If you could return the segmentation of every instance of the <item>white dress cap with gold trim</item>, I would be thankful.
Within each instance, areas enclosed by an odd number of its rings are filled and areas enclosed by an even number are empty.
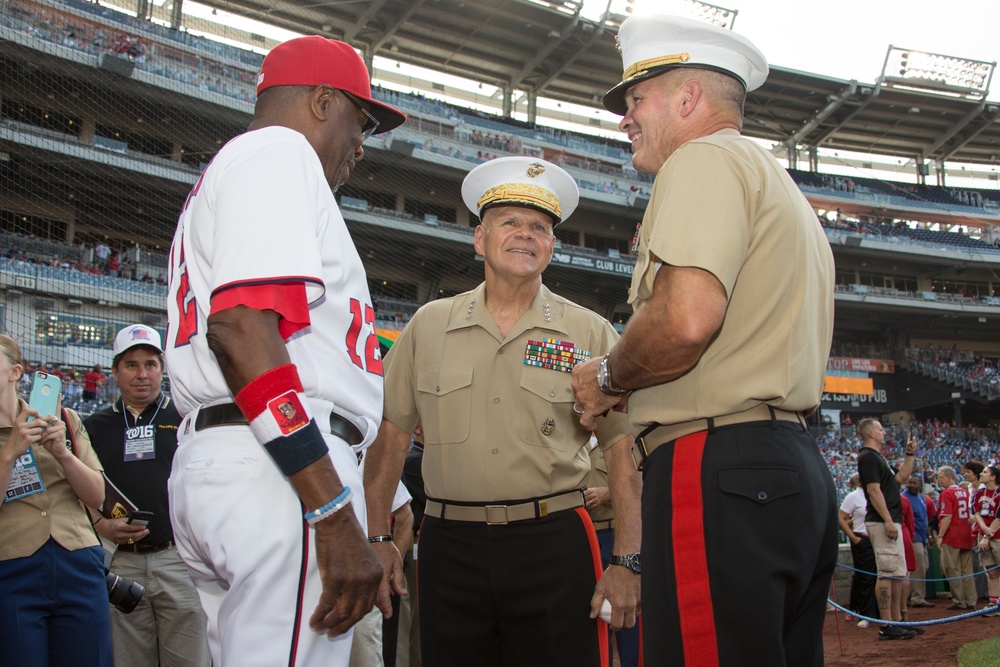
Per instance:
[[[481,218],[483,211],[492,206],[503,205],[517,205],[531,207],[553,216],[555,224],[559,224],[571,215],[579,203],[579,189],[572,176],[559,166],[544,160],[536,158],[515,156],[499,158],[480,164],[467,174],[462,184],[462,197],[469,210]]]
[[[749,39],[735,32],[701,21],[670,15],[632,16],[622,23],[617,39],[622,57],[624,71],[622,81],[607,92],[603,99],[604,107],[620,116],[626,113],[625,93],[632,85],[674,68],[683,67],[701,68],[725,72],[738,78],[750,92],[763,84],[768,74],[768,64],[763,54]]]

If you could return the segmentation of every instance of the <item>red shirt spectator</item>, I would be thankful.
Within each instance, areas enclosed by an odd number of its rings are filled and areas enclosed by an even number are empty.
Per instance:
[[[968,523],[969,515],[969,500],[968,493],[957,485],[952,485],[941,492],[939,503],[940,509],[939,514],[940,518],[948,517],[952,518],[948,526],[947,532],[943,536],[943,542],[957,549],[971,549],[975,546],[975,542],[972,531],[972,526]]]
[[[96,400],[98,397],[98,388],[106,382],[100,365],[95,365],[91,370],[84,374],[82,378],[83,382],[83,396],[84,400]]]
[[[914,572],[916,569],[916,561],[913,546],[913,541],[915,530],[915,521],[911,505],[909,500],[905,495],[901,494],[901,498],[903,513],[903,532],[904,549],[907,572]]]

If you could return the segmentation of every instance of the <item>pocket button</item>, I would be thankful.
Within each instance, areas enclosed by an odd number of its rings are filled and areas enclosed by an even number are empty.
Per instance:
[[[757,495],[758,500],[762,502],[767,500],[767,493],[764,491],[759,491]]]

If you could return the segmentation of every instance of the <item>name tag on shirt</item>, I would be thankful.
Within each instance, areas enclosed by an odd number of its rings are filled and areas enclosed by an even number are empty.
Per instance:
[[[150,425],[138,426],[127,429],[125,434],[124,449],[124,461],[142,461],[155,459],[155,425],[151,424]]]
[[[39,493],[43,492],[45,488],[35,457],[30,448],[14,464],[4,500],[8,502]]]

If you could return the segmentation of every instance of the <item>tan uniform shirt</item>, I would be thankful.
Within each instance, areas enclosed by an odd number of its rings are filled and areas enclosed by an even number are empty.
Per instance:
[[[471,292],[426,304],[413,317],[385,359],[385,419],[407,432],[421,422],[424,434],[423,479],[429,498],[470,502],[508,501],[539,497],[583,487],[590,468],[586,447],[591,434],[581,427],[572,407],[571,373],[524,364],[527,342],[555,339],[589,351],[593,358],[607,353],[619,338],[611,325],[598,315],[558,296],[542,286],[531,307],[503,340],[485,302],[485,282]],[[626,416],[613,412],[599,424],[600,443],[610,446],[626,436],[628,429]]]
[[[601,447],[594,447],[589,453],[591,464],[591,471],[586,483],[586,487],[590,488],[603,487],[609,487],[609,476],[606,463],[603,456],[603,451]],[[587,510],[593,522],[597,522],[610,520],[614,518],[614,510],[610,502],[599,505]]]
[[[660,262],[679,267],[697,267],[711,272],[723,285],[730,300],[722,328],[692,370],[675,380],[635,392],[629,399],[629,414],[635,429],[654,423],[674,424],[744,411],[763,403],[789,411],[810,413],[819,405],[833,329],[834,263],[831,248],[812,208],[780,164],[757,144],[729,129],[685,143],[666,161],[656,178],[640,232],[637,261],[628,299],[637,311],[652,293],[655,272]]]
[[[70,551],[97,545],[98,542],[86,511],[69,484],[62,466],[42,445],[33,445],[32,449],[45,486],[45,491],[9,502],[0,503],[0,561],[29,556],[46,543],[50,535],[58,544]],[[68,409],[67,436],[72,429],[76,454],[87,467],[99,471],[103,471],[78,414]],[[12,428],[2,428],[0,438],[5,444]],[[21,409],[27,406],[21,400]]]

